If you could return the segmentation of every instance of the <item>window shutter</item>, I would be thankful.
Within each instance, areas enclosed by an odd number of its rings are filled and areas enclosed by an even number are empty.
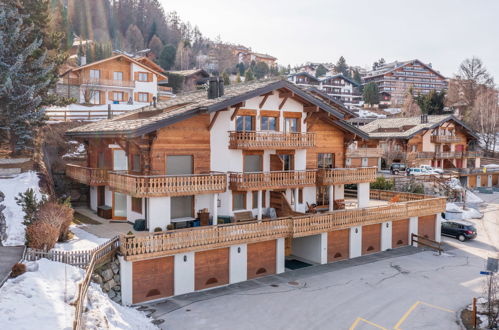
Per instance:
[[[100,104],[104,104],[106,103],[105,100],[105,92],[103,91],[99,91],[99,95],[100,99],[99,102]]]
[[[148,102],[152,102],[152,93],[147,93],[148,95]]]
[[[134,101],[138,102],[139,100],[138,96],[138,92],[135,92],[134,95]]]
[[[123,93],[123,101],[128,102],[128,93],[124,92],[126,93]]]
[[[134,72],[134,80],[137,81],[138,81],[138,72]]]
[[[153,82],[153,77],[152,73],[148,73],[147,76],[148,74],[148,82]]]
[[[114,98],[113,93],[114,92],[110,91],[108,93],[108,98],[110,101],[114,101]]]

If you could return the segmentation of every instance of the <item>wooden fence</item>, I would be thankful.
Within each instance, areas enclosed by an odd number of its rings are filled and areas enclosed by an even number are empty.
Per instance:
[[[61,121],[65,122],[72,121],[96,121],[106,119],[108,119],[109,111],[106,109],[102,110],[50,110],[46,111],[46,115],[50,121]],[[111,116],[114,117],[123,114],[128,111],[124,110],[111,110]]]
[[[415,242],[418,246],[420,245],[428,247],[437,251],[438,251],[439,255],[443,252],[442,243],[428,238],[426,237],[411,233],[411,244],[413,247]]]

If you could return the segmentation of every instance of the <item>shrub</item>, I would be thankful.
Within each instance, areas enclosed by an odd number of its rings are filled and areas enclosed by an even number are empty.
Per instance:
[[[392,179],[388,179],[388,180],[383,176],[376,178],[376,181],[371,183],[370,186],[371,189],[386,190],[393,190],[395,185],[394,184],[394,180]]]
[[[174,228],[173,224],[168,224],[166,228],[168,229],[166,230],[173,230]]]
[[[154,232],[161,232],[162,230],[163,229],[159,227],[155,227],[157,228],[154,228]]]
[[[48,202],[43,205],[38,212],[37,216],[37,220],[48,223],[59,229],[58,241],[63,241],[67,240],[69,231],[69,227],[71,224],[73,217],[74,210],[70,207],[65,204],[61,204],[54,202]]]
[[[404,186],[402,190],[405,192],[419,194],[424,194],[424,185],[421,183],[414,182],[410,182],[410,183],[405,186]]]
[[[130,231],[126,234],[129,236],[133,236],[134,235],[132,231]]]
[[[11,272],[11,277],[15,278],[25,273],[26,271],[26,265],[21,263],[17,263],[12,267]]]
[[[32,223],[36,220],[36,216],[38,211],[42,205],[46,202],[46,198],[44,197],[40,200],[38,200],[33,189],[29,188],[23,193],[19,193],[18,197],[15,197],[16,203],[21,206],[23,212],[25,213],[24,218],[23,224],[28,225]]]
[[[53,248],[59,237],[59,228],[50,223],[43,221],[36,221],[28,226],[26,230],[26,237],[29,247],[31,248],[47,250]]]

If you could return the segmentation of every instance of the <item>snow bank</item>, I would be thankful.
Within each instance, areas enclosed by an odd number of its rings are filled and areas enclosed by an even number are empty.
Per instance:
[[[66,242],[62,243],[58,243],[54,246],[53,250],[64,250],[68,251],[73,250],[90,250],[108,241],[108,239],[98,237],[86,231],[80,227],[76,226],[71,226],[70,229],[74,235],[72,239]]]
[[[483,199],[482,199],[472,192],[468,190],[466,192],[466,202],[468,203],[479,204],[484,203]]]
[[[70,143],[74,141],[70,141],[69,145],[70,145],[69,151],[61,157],[64,159],[69,158],[85,158],[86,156],[86,148],[84,144],[82,143],[76,143],[78,144]]]
[[[39,181],[36,172],[31,171],[22,173],[8,179],[0,179],[0,190],[5,194],[5,199],[3,203],[6,207],[3,212],[6,218],[7,228],[7,238],[2,243],[6,246],[24,245],[25,241],[25,227],[23,224],[24,213],[15,200],[19,193],[24,193],[29,188],[33,189],[38,199],[42,197],[38,183]]]
[[[446,219],[449,220],[457,220],[474,219],[478,219],[483,217],[483,214],[478,211],[477,209],[469,207],[468,206],[466,210],[464,210],[459,206],[453,203],[447,203],[446,206]]]
[[[21,330],[26,329],[48,330],[57,329],[72,329],[75,309],[70,303],[76,298],[77,284],[84,278],[84,270],[57,262],[42,259],[29,265],[33,270],[13,279],[8,280],[0,290],[0,312],[1,328]],[[89,310],[82,316],[87,329],[157,329],[144,314],[132,308],[124,307],[113,302],[102,292],[97,284],[92,284],[87,293],[88,302],[86,306]]]

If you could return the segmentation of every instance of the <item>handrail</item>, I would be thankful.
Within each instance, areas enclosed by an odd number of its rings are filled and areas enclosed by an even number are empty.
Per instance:
[[[229,148],[232,149],[272,149],[309,148],[315,146],[315,133],[303,132],[292,132],[270,131],[229,131]]]
[[[316,184],[316,170],[292,170],[290,171],[281,171],[259,172],[235,172],[229,173],[229,181],[230,189],[238,191],[247,190],[278,189],[288,187],[292,187],[311,186]]]
[[[93,186],[103,185],[107,185],[108,181],[108,169],[96,168],[92,168],[78,165],[70,164],[66,164],[66,175],[75,180],[81,183]]]

